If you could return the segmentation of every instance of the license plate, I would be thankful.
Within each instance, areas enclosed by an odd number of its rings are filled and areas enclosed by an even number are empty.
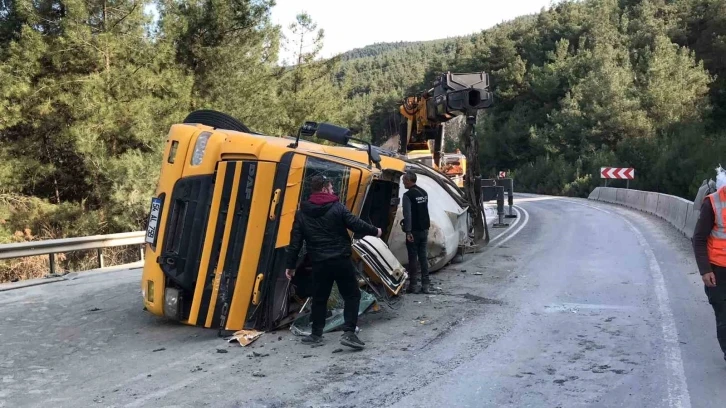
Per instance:
[[[162,200],[159,198],[152,198],[151,207],[147,227],[145,242],[153,245],[155,243],[158,229],[159,219],[162,204]]]

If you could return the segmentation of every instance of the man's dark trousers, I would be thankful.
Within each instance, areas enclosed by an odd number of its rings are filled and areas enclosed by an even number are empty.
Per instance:
[[[427,259],[427,246],[428,230],[424,231],[412,231],[413,242],[406,241],[409,262],[408,267],[410,276],[409,277],[411,287],[415,287],[420,279],[423,286],[427,286],[430,284]]]
[[[312,267],[314,291],[311,315],[312,321],[312,334],[322,336],[327,312],[327,304],[334,282],[336,283],[339,291],[344,300],[344,324],[342,328],[346,332],[355,332],[361,296],[356,275],[356,270],[350,258],[345,257],[332,259],[321,262],[314,263]]]
[[[726,359],[726,268],[718,266],[712,265],[712,270],[714,271],[716,278],[716,287],[705,287],[706,294],[710,303],[714,309],[717,327],[717,337],[721,348]]]

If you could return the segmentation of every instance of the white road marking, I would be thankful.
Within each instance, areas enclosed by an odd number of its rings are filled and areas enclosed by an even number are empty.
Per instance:
[[[679,342],[677,329],[671,308],[668,293],[663,275],[653,251],[642,233],[625,217],[619,214],[594,206],[570,200],[560,199],[562,201],[591,208],[612,215],[618,215],[630,228],[635,234],[640,245],[648,260],[649,268],[654,284],[654,288],[661,317],[661,326],[665,344],[664,348],[666,365],[670,373],[667,377],[668,389],[668,407],[691,408],[691,402],[685,375]]]
[[[517,217],[513,223],[509,225],[508,229],[503,232],[495,237],[490,239],[489,243],[491,243],[497,240],[506,236],[520,221],[522,217],[520,216],[522,215],[516,206],[513,206],[514,211],[517,215]],[[488,227],[491,228],[493,227]]]
[[[518,211],[521,210],[524,215],[524,219],[517,229],[512,232],[505,238],[492,246],[495,248],[499,247],[517,235],[526,226],[528,222],[530,217],[528,212],[524,208],[518,207],[514,208],[517,209],[518,219],[522,217],[522,214]],[[512,228],[512,226],[509,227]]]
[[[551,200],[555,200],[559,198],[557,197],[551,197],[547,196],[549,197],[534,197],[518,198],[516,199],[518,203],[529,202],[544,201]]]

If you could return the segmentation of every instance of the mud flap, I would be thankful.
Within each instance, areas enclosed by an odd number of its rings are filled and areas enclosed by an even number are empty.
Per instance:
[[[386,290],[392,295],[396,295],[401,291],[408,276],[406,270],[390,250],[383,240],[378,237],[367,236],[353,242],[353,248],[356,254],[364,262],[364,270],[370,279],[385,286]]]

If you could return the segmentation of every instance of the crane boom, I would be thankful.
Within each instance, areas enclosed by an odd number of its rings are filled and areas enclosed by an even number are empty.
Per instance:
[[[447,72],[435,78],[432,88],[420,94],[404,98],[399,110],[404,119],[401,124],[399,143],[399,153],[413,159],[438,169],[441,162],[445,123],[459,116],[466,115],[468,128],[467,137],[464,144],[467,161],[465,180],[465,190],[474,214],[475,239],[480,240],[484,234],[484,220],[482,209],[476,193],[474,185],[471,181],[480,176],[480,170],[478,164],[478,144],[475,138],[475,127],[477,111],[490,107],[493,103],[493,95],[489,90],[489,77],[485,72],[465,73],[455,73]]]

